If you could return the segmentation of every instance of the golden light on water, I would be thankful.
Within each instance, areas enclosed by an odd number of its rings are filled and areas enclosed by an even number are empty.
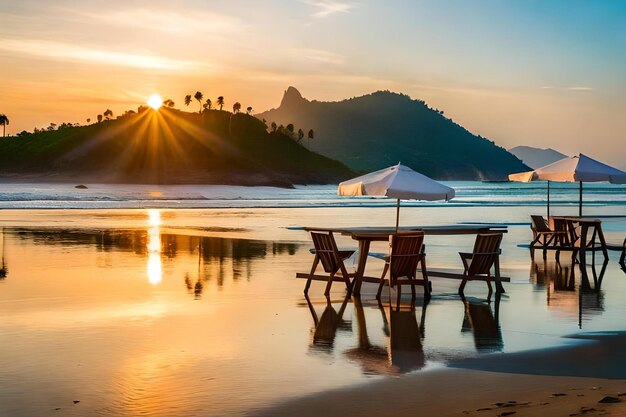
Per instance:
[[[148,240],[147,244],[148,258],[147,269],[148,281],[153,285],[159,284],[162,280],[161,248],[160,228],[161,222],[160,211],[156,209],[150,209],[148,212],[148,224],[150,227],[148,230]]]
[[[154,109],[155,110],[157,110],[162,106],[163,102],[162,98],[157,94],[155,93],[150,96],[147,101],[147,105]]]

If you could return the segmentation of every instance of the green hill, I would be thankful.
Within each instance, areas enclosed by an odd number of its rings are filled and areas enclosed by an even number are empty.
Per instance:
[[[405,95],[382,91],[338,102],[328,102],[310,101],[302,97],[295,88],[289,86],[279,108],[255,115],[269,123],[293,123],[305,129],[314,129],[315,137],[311,142],[311,148],[320,153],[339,160],[356,170],[370,171],[392,165],[400,162],[426,175],[439,179],[488,180],[506,179],[508,174],[529,169],[518,158],[489,140],[473,134],[443,115],[440,111],[430,108],[422,100],[414,100]]]
[[[283,132],[268,133],[264,124],[256,118],[245,114],[214,110],[205,111],[201,114],[184,112],[164,107],[156,111],[143,107],[138,113],[129,113],[116,119],[79,127],[65,126],[56,130],[39,132],[0,140],[0,177],[18,179],[83,182],[154,183],[190,183],[291,186],[295,184],[335,183],[353,175],[352,171],[340,163],[306,149]]]

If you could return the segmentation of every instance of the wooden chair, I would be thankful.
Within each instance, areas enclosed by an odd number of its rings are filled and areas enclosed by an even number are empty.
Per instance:
[[[493,291],[490,281],[495,280],[496,284],[496,289],[498,293],[502,292],[502,285],[500,281],[499,263],[500,247],[503,235],[502,233],[494,233],[492,234],[478,234],[475,243],[474,248],[472,253],[464,253],[460,252],[459,254],[464,265],[464,270],[462,282],[459,288],[459,294],[463,296],[464,289],[468,280],[483,280],[487,282],[489,290],[488,300],[491,296]],[[491,269],[495,266],[495,275],[491,276]]]
[[[339,251],[332,232],[311,232],[311,236],[315,247],[315,256],[311,270],[303,293],[307,294],[312,281],[315,276],[315,272],[320,261],[324,270],[328,275],[327,283],[324,295],[329,296],[333,281],[340,281],[345,282],[348,291],[348,295],[351,295],[352,289],[352,284],[349,279],[355,275],[352,273],[348,273],[343,261],[352,255],[356,251],[352,250],[345,250]]]
[[[402,285],[411,285],[412,296],[412,300],[415,301],[415,284],[422,284],[424,288],[425,298],[430,296],[431,288],[426,269],[424,247],[423,243],[424,239],[424,232],[416,232],[397,234],[390,236],[390,243],[391,249],[390,256],[385,258],[386,262],[382,273],[376,298],[380,300],[382,289],[385,283],[388,282],[390,297],[391,299],[391,288],[397,286],[398,302],[399,303]],[[418,264],[421,264],[422,279],[417,279],[416,275]],[[389,279],[384,278],[389,271]]]
[[[567,233],[566,229],[552,230],[543,216],[537,215],[531,215],[531,228],[533,235],[533,240],[530,244],[531,252],[538,244],[543,250],[543,256],[546,257],[547,248],[551,246],[556,246],[560,244],[564,244]]]

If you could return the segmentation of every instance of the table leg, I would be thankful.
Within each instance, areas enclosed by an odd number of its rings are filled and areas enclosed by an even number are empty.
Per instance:
[[[366,264],[370,246],[370,240],[359,240],[359,257],[357,266],[357,270],[354,277],[353,294],[357,296],[360,295],[360,292]]]
[[[581,227],[581,231],[579,239],[579,258],[581,266],[586,264],[586,249],[587,243],[588,225],[582,223]]]
[[[609,259],[607,247],[604,235],[602,229],[601,225],[597,225],[596,228],[598,236],[602,249],[603,254],[606,260],[608,260]]]

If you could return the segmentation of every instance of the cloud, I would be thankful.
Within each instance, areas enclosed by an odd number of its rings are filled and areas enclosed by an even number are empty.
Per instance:
[[[594,91],[595,89],[596,88],[585,86],[571,86],[573,87],[569,87],[565,88],[568,90],[575,91]]]
[[[215,13],[195,11],[188,14],[182,14],[173,10],[152,10],[140,8],[135,9],[101,10],[97,12],[91,12],[71,11],[82,18],[87,18],[107,24],[132,27],[178,35],[218,34],[222,36],[240,32],[245,29],[244,24],[237,19],[232,17]]]
[[[340,65],[344,64],[345,60],[343,56],[329,51],[317,49],[305,48],[294,48],[290,51],[298,57],[308,61],[312,61],[325,64]]]
[[[305,3],[313,6],[318,9],[312,16],[319,18],[323,18],[336,13],[344,13],[348,12],[355,7],[353,4],[344,2],[329,0],[306,0]]]
[[[173,59],[156,55],[123,52],[99,49],[59,42],[33,39],[27,40],[4,39],[0,38],[0,50],[43,58],[48,58],[73,62],[87,62],[126,67],[167,70],[184,70],[207,65],[199,62]]]

